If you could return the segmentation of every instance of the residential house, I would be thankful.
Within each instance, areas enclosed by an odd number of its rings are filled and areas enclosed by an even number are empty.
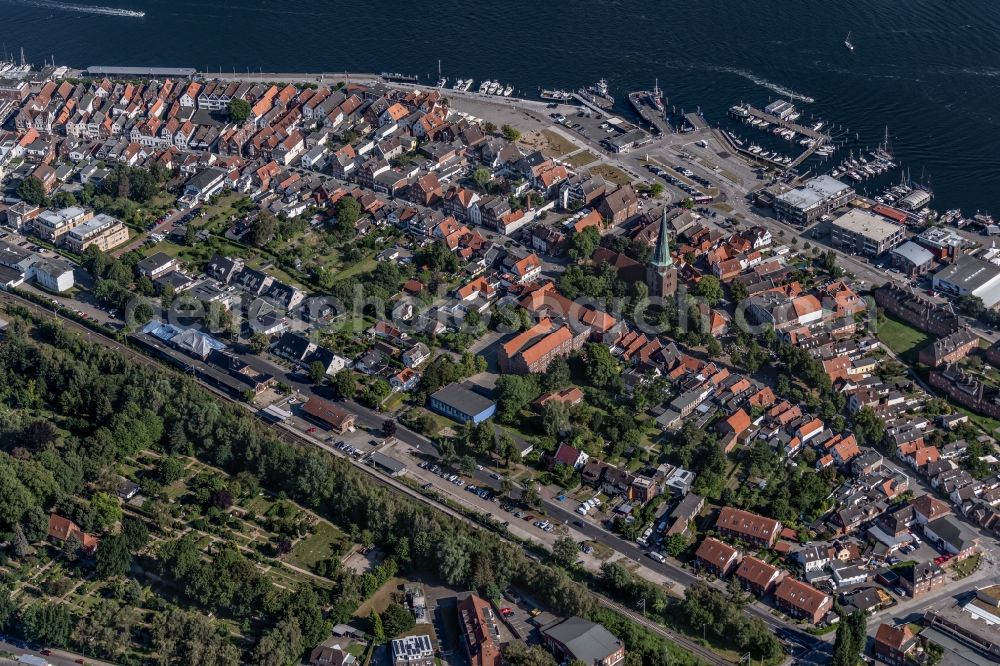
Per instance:
[[[781,570],[753,556],[744,557],[736,570],[735,575],[744,588],[749,590],[759,597],[768,595],[774,588],[782,574]]]
[[[780,609],[795,618],[804,619],[813,624],[818,624],[833,607],[833,598],[808,584],[797,580],[791,577],[787,577],[780,583],[775,591],[775,605]]]
[[[639,212],[639,200],[631,185],[624,185],[604,197],[598,205],[597,209],[610,226],[619,226]]]
[[[54,514],[50,514],[47,536],[51,539],[63,543],[71,539],[77,539],[83,551],[91,556],[96,550],[100,540],[97,537],[82,531],[77,524],[68,519],[53,513]]]
[[[772,546],[781,530],[781,523],[776,520],[731,507],[725,507],[720,510],[716,523],[716,529],[720,534],[758,546]]]
[[[947,577],[943,569],[933,561],[929,560],[923,563],[914,563],[896,571],[900,586],[908,595],[915,598],[944,585]]]
[[[700,568],[720,578],[726,578],[733,572],[740,560],[740,554],[738,550],[712,537],[706,537],[699,546],[695,554],[695,559]]]
[[[874,657],[880,661],[891,666],[903,666],[910,663],[910,656],[917,644],[917,640],[908,624],[902,624],[897,627],[883,622],[877,630],[872,651]]]
[[[460,595],[457,606],[457,612],[463,645],[471,666],[502,666],[503,660],[499,644],[500,636],[499,621],[490,603],[470,592]]]

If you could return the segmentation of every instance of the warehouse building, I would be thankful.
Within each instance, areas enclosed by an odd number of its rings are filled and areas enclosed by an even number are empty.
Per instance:
[[[994,308],[1000,301],[1000,267],[982,259],[964,254],[953,264],[946,267],[934,275],[933,286],[935,290],[954,295],[959,297],[969,295],[979,297],[986,308]]]

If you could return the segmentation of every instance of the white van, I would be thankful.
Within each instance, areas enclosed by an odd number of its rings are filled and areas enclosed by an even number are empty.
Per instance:
[[[650,551],[648,554],[650,558],[651,558],[658,562],[662,563],[666,561],[666,558],[660,553],[656,551]]]

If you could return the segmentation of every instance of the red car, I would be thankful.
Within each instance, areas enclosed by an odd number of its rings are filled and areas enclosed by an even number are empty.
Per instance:
[[[530,521],[534,520],[535,517],[534,516],[529,514],[530,515],[526,515],[522,518],[526,521]]]
[[[308,433],[312,433],[316,431],[318,429],[315,427],[310,427],[307,431]]]
[[[505,607],[500,609],[500,613],[504,616],[509,616],[513,614],[513,610],[509,607]]]

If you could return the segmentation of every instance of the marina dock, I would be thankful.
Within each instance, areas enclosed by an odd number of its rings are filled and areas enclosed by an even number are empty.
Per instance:
[[[818,142],[824,142],[829,140],[829,136],[823,133],[804,126],[797,123],[786,120],[750,105],[745,105],[744,108],[748,114],[764,121],[793,131],[803,136],[816,140]]]

